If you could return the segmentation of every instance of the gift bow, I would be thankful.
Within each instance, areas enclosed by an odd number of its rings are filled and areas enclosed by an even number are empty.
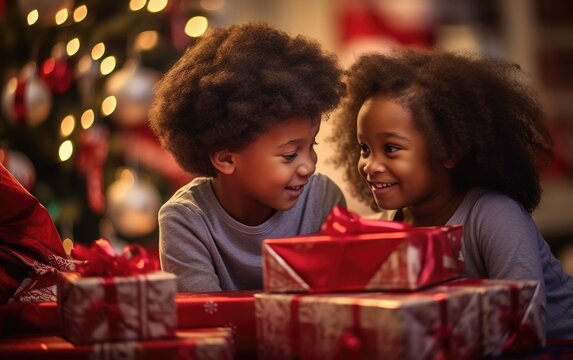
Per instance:
[[[116,254],[110,242],[106,239],[97,239],[89,248],[77,244],[72,251],[73,258],[87,261],[76,266],[76,270],[83,276],[99,276],[103,277],[124,276],[140,275],[145,274],[159,270],[158,262],[149,257],[146,250],[141,246],[137,244],[126,246],[120,254]]]
[[[357,214],[339,205],[337,205],[331,210],[321,228],[321,231],[327,235],[363,234],[368,233],[375,233],[401,231],[406,231],[412,228],[408,225],[401,222],[384,220],[364,219]]]

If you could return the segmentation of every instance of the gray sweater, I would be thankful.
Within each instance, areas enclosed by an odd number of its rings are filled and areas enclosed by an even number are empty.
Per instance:
[[[341,191],[334,182],[324,175],[313,174],[295,206],[287,211],[278,211],[264,223],[256,226],[248,226],[235,220],[222,208],[213,191],[209,178],[197,178],[177,191],[161,208],[159,214],[159,228],[160,232],[159,247],[162,270],[178,275],[178,292],[262,289],[262,240],[270,238],[280,238],[317,232],[332,207],[338,204],[345,205],[345,200]]]
[[[545,320],[546,336],[550,338],[566,338],[573,339],[573,278],[564,272],[560,262],[554,257],[548,244],[542,237],[531,217],[521,205],[506,195],[496,192],[474,189],[468,193],[447,224],[464,224],[463,250],[468,276],[473,277],[515,279],[532,279],[540,281],[541,287],[545,296],[542,297]]]

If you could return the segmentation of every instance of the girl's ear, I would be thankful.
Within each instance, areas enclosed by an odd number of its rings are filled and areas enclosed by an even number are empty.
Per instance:
[[[223,150],[210,155],[210,160],[212,164],[216,169],[218,171],[223,174],[228,175],[232,174],[235,170],[236,162],[234,157],[234,153],[230,152],[226,150]]]

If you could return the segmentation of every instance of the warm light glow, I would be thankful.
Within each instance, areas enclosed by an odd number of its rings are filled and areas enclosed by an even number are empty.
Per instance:
[[[108,96],[108,97],[104,99],[102,103],[101,108],[102,113],[106,116],[110,115],[116,109],[117,103],[115,96]]]
[[[86,129],[90,128],[93,124],[95,119],[94,111],[91,109],[87,109],[81,116],[81,120],[80,120],[82,128]]]
[[[13,77],[8,80],[8,81],[5,89],[7,94],[11,94],[16,92],[18,81],[17,77]]]
[[[135,41],[135,48],[138,50],[149,50],[156,46],[158,42],[159,38],[157,31],[146,31],[139,33]]]
[[[200,5],[204,10],[211,11],[215,11],[220,10],[223,6],[225,2],[224,0],[202,0],[200,1]]]
[[[75,127],[75,123],[76,121],[73,115],[68,115],[62,120],[60,128],[60,132],[63,137],[66,137],[70,135],[73,131]]]
[[[27,21],[28,25],[32,25],[36,23],[37,22],[39,18],[39,13],[37,9],[33,10],[27,15]]]
[[[149,0],[148,4],[147,5],[147,10],[151,13],[156,13],[162,11],[167,6],[168,2],[167,0]]]
[[[59,157],[62,162],[63,162],[67,160],[72,156],[73,152],[73,145],[71,141],[70,140],[66,140],[60,145],[59,150]]]
[[[93,60],[97,60],[99,59],[104,55],[105,51],[105,46],[104,44],[100,42],[93,47],[91,52],[91,56]]]
[[[195,16],[188,20],[185,26],[184,31],[188,36],[193,37],[199,37],[204,34],[208,27],[208,21],[206,17],[202,16]]]
[[[146,2],[146,0],[130,0],[129,7],[131,11],[136,11],[140,10],[145,6]]]
[[[91,58],[87,55],[83,55],[80,59],[76,65],[76,69],[79,74],[83,74],[89,70],[91,68],[92,62]]]
[[[67,238],[62,241],[62,245],[66,254],[67,255],[69,256],[70,255],[74,245],[73,241],[69,238]]]
[[[73,18],[76,23],[78,23],[85,19],[86,18],[88,13],[88,9],[86,5],[85,4],[76,8],[73,13]]]
[[[67,43],[66,47],[66,51],[68,55],[68,56],[72,56],[76,54],[79,50],[80,46],[80,41],[78,38],[74,38]]]
[[[55,16],[55,21],[57,25],[62,25],[68,18],[69,14],[67,9],[63,8],[58,11]]]
[[[107,75],[109,74],[115,69],[116,65],[116,60],[114,56],[109,56],[104,59],[103,60],[100,65],[100,71],[102,75]]]
[[[131,169],[127,168],[122,168],[119,175],[119,180],[126,185],[133,185],[135,182],[135,175],[133,171]]]

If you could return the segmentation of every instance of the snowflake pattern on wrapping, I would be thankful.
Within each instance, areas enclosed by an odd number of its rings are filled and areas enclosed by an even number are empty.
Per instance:
[[[211,300],[209,301],[207,301],[203,306],[204,311],[208,314],[211,315],[212,315],[218,311],[218,304],[215,302]]]

